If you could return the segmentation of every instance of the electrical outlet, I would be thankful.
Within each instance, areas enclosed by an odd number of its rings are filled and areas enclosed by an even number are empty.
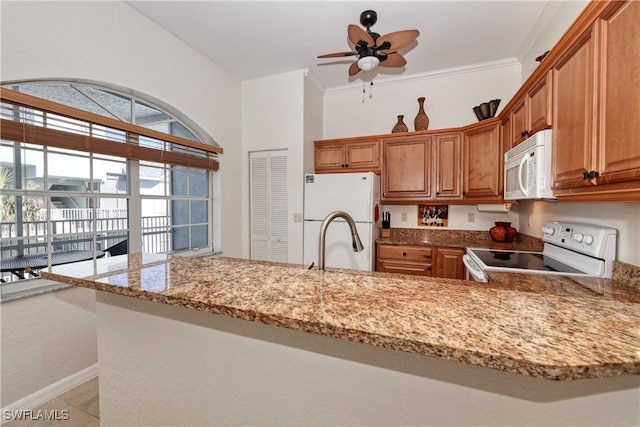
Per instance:
[[[294,213],[293,216],[293,222],[296,223],[301,223],[303,219],[302,217],[302,213]]]
[[[401,212],[401,221],[403,222],[407,222],[407,212]]]
[[[470,223],[474,223],[475,221],[475,213],[471,212],[469,214],[468,212],[467,222]]]

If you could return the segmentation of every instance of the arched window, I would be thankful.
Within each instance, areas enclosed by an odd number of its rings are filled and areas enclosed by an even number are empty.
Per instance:
[[[101,85],[90,82],[30,81],[4,83],[3,87],[19,93],[54,102],[40,109],[16,102],[2,102],[3,135],[0,144],[0,216],[2,268],[2,283],[37,277],[41,269],[57,264],[134,252],[164,253],[198,249],[212,250],[213,233],[212,204],[212,170],[217,169],[216,142],[193,122],[171,107],[132,90]],[[92,114],[70,114],[58,104],[75,110]],[[116,121],[134,125],[118,126]],[[151,130],[137,132],[138,127]],[[162,138],[162,134],[176,136]]]

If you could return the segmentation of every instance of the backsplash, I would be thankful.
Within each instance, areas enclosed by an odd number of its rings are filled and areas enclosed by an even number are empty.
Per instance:
[[[481,242],[485,241],[489,244],[493,243],[490,235],[488,231],[471,230],[455,230],[426,228],[391,228],[391,240],[408,241],[422,241],[444,241],[448,240],[457,241],[470,241]],[[530,245],[533,247],[539,246],[541,250],[543,243],[540,238],[520,233],[515,237],[515,242]]]

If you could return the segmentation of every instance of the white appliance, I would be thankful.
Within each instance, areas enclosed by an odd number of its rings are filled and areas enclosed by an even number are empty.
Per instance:
[[[380,187],[380,177],[372,173],[305,174],[304,195],[304,245],[303,258],[306,266],[313,264],[318,267],[320,228],[325,217],[335,211],[344,211],[353,218],[360,238],[364,246],[364,251],[353,252],[350,228],[342,218],[338,218],[331,222],[327,228],[325,242],[325,268],[343,268],[372,271],[375,269],[375,241],[380,233],[379,209]]]
[[[612,228],[591,224],[563,222],[549,222],[542,228],[544,245],[543,252],[535,252],[478,248],[468,248],[463,260],[468,272],[470,280],[488,282],[486,271],[511,272],[520,272],[544,274],[552,274],[579,277],[588,277],[611,278],[616,252],[617,231]]]
[[[544,199],[555,199],[551,189],[552,179],[552,164],[551,160],[552,152],[552,138],[551,129],[540,131],[505,153],[504,184],[504,200]]]

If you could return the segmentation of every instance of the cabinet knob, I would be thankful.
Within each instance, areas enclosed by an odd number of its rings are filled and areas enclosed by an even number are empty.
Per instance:
[[[427,268],[428,271],[431,271],[432,270],[432,266],[430,264]]]
[[[525,130],[521,132],[521,136],[527,136],[529,135],[529,131],[527,130]]]
[[[599,172],[595,171],[590,171],[586,172],[583,172],[583,179],[591,179],[598,178],[599,176]]]
[[[402,255],[405,256],[406,256],[406,252],[403,252]]]

